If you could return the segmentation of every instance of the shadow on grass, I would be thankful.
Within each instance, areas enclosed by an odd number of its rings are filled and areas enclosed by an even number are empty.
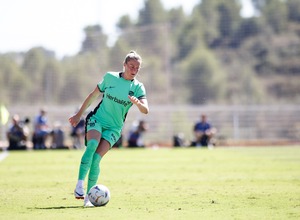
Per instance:
[[[46,210],[50,210],[54,209],[54,210],[58,209],[56,210],[63,209],[73,209],[84,208],[82,205],[80,206],[65,206],[49,207],[41,207],[27,208],[29,209],[33,209]]]

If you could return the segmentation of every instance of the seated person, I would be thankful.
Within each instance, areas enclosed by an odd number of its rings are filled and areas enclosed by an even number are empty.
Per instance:
[[[57,121],[57,122],[54,123],[54,128],[50,133],[50,137],[51,135],[52,141],[51,148],[54,149],[68,149],[68,147],[64,145],[65,139],[64,131],[62,130],[61,123]]]
[[[216,132],[216,129],[212,127],[210,123],[207,120],[207,116],[204,114],[201,115],[201,120],[195,124],[193,129],[195,138],[194,142],[192,142],[192,146],[205,146],[207,147],[209,145],[212,138]]]
[[[185,145],[184,135],[183,133],[179,133],[173,136],[173,146],[176,147],[181,147]]]
[[[82,149],[84,147],[85,129],[85,122],[84,118],[81,118],[78,124],[74,127],[72,126],[71,134],[70,134],[72,138],[73,144],[73,148],[78,149]]]
[[[132,127],[129,133],[128,142],[128,147],[144,147],[143,139],[143,135],[146,130],[147,130],[147,126],[145,121],[142,120],[137,123],[138,122],[134,122]]]
[[[23,123],[20,122],[20,120],[19,115],[15,114],[12,118],[12,124],[8,130],[7,133],[7,138],[9,143],[8,150],[24,150],[28,147],[26,147],[26,142],[28,137],[28,133],[24,127]],[[27,121],[23,122],[26,123],[27,123]]]
[[[40,114],[35,118],[34,125],[33,143],[33,149],[46,149],[46,145],[45,143],[48,136],[50,132],[49,130],[48,121],[46,116],[46,112],[44,109],[40,109]]]

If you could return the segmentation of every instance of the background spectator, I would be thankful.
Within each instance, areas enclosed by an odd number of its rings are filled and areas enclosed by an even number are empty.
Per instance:
[[[50,133],[48,124],[48,120],[46,115],[46,111],[45,109],[41,109],[39,114],[40,115],[36,116],[34,123],[34,131],[32,140],[33,144],[33,149],[46,149],[46,145],[45,143],[49,133]]]
[[[85,145],[84,146],[85,129],[85,119],[82,117],[79,122],[75,127],[72,126],[71,134],[70,134],[72,138],[73,144],[73,148],[78,149],[82,149]]]
[[[142,120],[141,120],[137,122],[136,121],[134,122],[131,129],[129,133],[128,140],[128,147],[144,147],[143,135],[147,130],[148,128],[146,122]]]
[[[207,116],[204,114],[201,115],[201,120],[195,124],[193,129],[195,138],[191,145],[194,146],[206,146],[206,147],[214,143],[211,143],[212,138],[216,132],[216,129],[212,127],[212,126],[207,120]]]
[[[51,149],[66,149],[69,147],[66,147],[64,143],[65,139],[65,135],[63,129],[62,131],[61,123],[57,121],[57,122],[54,123],[54,127],[52,131],[51,130],[50,135],[52,139]]]
[[[181,147],[185,146],[185,138],[183,133],[179,133],[173,136],[173,146],[176,147]]]
[[[25,119],[24,121],[20,121],[20,118],[18,114],[16,114],[12,116],[12,123],[7,132],[7,138],[9,143],[8,150],[23,150],[27,149],[26,143],[28,136],[29,132],[27,127],[26,126],[27,123],[29,123],[29,119]]]

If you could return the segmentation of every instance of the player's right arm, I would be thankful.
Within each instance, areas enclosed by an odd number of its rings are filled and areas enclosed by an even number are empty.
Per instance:
[[[132,103],[136,105],[141,113],[148,114],[149,110],[148,103],[147,99],[143,98],[145,99],[139,99],[133,96],[128,95],[128,97]]]
[[[100,91],[97,85],[96,87],[86,98],[81,106],[79,110],[76,114],[69,118],[69,121],[71,125],[75,127],[79,122],[83,114],[86,110],[99,96],[101,92]]]

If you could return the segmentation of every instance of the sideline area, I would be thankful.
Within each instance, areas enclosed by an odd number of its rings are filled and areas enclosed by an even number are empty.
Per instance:
[[[0,155],[0,162],[4,160],[9,154],[10,153],[6,150],[5,150],[1,152]]]

